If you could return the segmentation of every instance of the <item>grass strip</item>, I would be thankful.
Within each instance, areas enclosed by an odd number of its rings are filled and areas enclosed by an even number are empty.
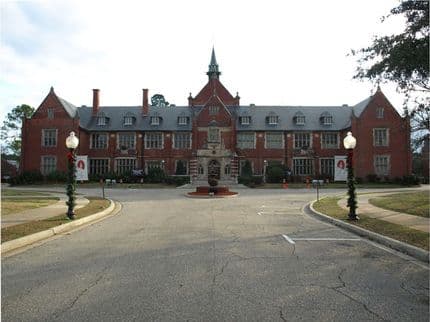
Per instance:
[[[314,203],[314,209],[329,216],[377,233],[429,251],[429,234],[425,232],[420,231],[403,226],[377,219],[371,218],[359,213],[360,219],[359,221],[355,222],[347,220],[348,216],[348,211],[338,206],[338,201],[342,198],[338,197],[328,197]]]
[[[42,220],[33,221],[26,223],[8,227],[1,229],[1,243],[11,240],[22,237],[45,230],[70,222],[65,213],[61,215]],[[76,219],[78,219],[97,213],[109,207],[110,203],[109,200],[98,197],[85,197],[90,201],[85,207],[75,210]]]
[[[376,197],[369,200],[369,202],[373,205],[384,209],[411,214],[412,215],[430,218],[430,203],[429,196],[427,191],[419,191],[421,192],[416,192],[393,194],[386,196]]]
[[[1,212],[2,216],[5,216],[20,212],[25,210],[43,207],[53,204],[58,202],[59,198],[55,197],[39,198],[17,198],[9,197],[5,199],[2,198],[1,205]]]
[[[28,191],[9,189],[2,189],[1,191],[1,195],[4,196],[27,196],[49,196],[49,194],[45,193],[38,192],[34,191]]]

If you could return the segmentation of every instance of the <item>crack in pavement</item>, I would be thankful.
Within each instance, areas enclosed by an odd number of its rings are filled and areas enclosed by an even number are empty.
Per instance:
[[[73,307],[82,296],[95,286],[102,280],[104,276],[104,272],[108,269],[109,266],[107,266],[101,271],[100,271],[97,277],[93,282],[89,284],[89,286],[80,292],[71,303],[69,306],[57,313],[54,313],[54,318],[57,319],[62,315],[68,311],[73,308]]]

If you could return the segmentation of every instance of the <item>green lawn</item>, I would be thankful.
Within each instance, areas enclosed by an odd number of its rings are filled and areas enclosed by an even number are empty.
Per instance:
[[[70,222],[65,213],[62,215],[42,220],[34,221],[18,225],[8,227],[1,229],[1,243],[7,241],[22,237],[38,232],[45,230]],[[109,200],[96,197],[85,197],[91,201],[84,207],[76,210],[75,211],[76,219],[82,218],[96,213],[108,208],[110,204]]]
[[[387,222],[382,220],[370,218],[360,213],[360,220],[356,222],[352,221],[348,221],[348,211],[338,206],[338,201],[342,198],[338,197],[328,197],[314,203],[315,210],[332,217],[363,228],[392,238],[419,247],[428,251],[429,249],[429,234],[425,232],[420,231],[403,226]]]
[[[373,205],[382,208],[395,211],[407,213],[413,215],[429,218],[430,216],[430,201],[428,192],[424,191],[423,192],[413,192],[394,194],[387,196],[378,197],[370,199],[369,202]]]
[[[33,191],[16,190],[12,189],[2,189],[1,194],[3,196],[8,196],[6,197],[13,196],[50,196],[48,195],[50,194]]]

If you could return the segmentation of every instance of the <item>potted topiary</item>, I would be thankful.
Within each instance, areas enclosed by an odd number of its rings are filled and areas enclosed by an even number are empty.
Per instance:
[[[208,183],[210,187],[209,188],[209,193],[211,193],[215,194],[217,191],[218,180],[214,177],[212,176],[208,178]]]

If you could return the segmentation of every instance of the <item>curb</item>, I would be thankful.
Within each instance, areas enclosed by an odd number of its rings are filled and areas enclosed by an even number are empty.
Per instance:
[[[115,202],[109,198],[110,203],[109,207],[102,211],[92,215],[58,226],[26,236],[2,243],[1,246],[1,255],[6,253],[51,237],[59,234],[67,232],[75,228],[91,222],[95,221],[112,213],[115,208]]]
[[[388,247],[406,254],[426,263],[429,263],[429,252],[414,246],[405,243],[362,228],[342,221],[331,217],[317,211],[313,208],[313,204],[317,201],[313,201],[306,206],[306,207],[311,213],[323,221],[330,223],[334,225],[342,228],[348,231],[371,240]]]

